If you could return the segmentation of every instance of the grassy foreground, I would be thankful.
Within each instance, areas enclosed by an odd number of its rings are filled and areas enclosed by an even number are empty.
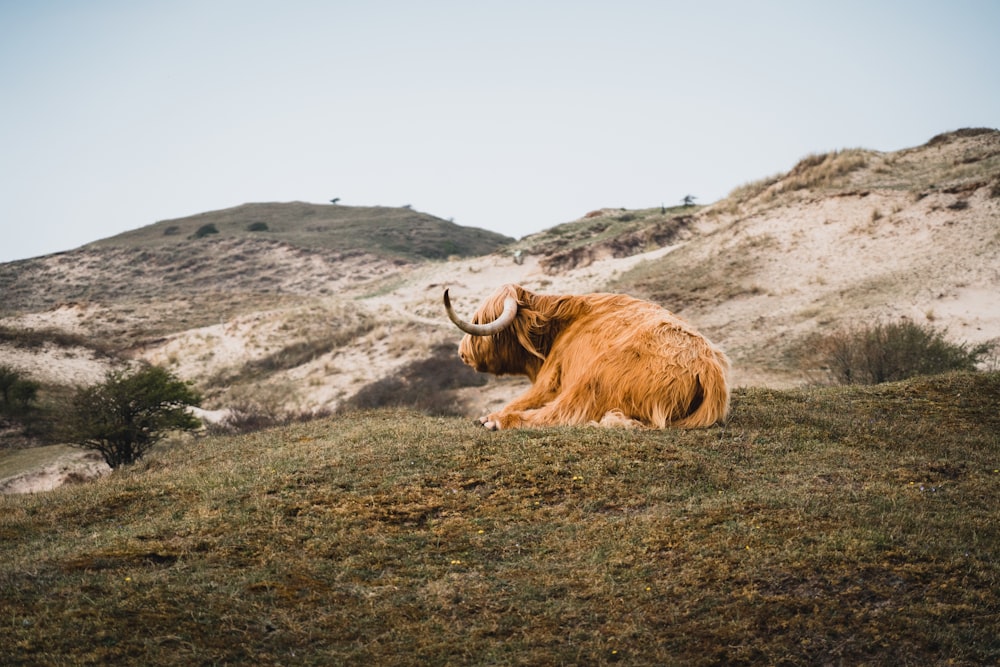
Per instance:
[[[411,412],[371,412],[238,437],[203,438],[154,451],[145,462],[95,483],[28,497],[0,497],[0,657],[4,664],[590,664],[619,661],[625,664],[997,664],[1000,656],[1000,374],[953,375],[868,388],[828,388],[786,392],[752,389],[737,391],[729,425],[696,432],[641,432],[584,428],[488,433],[463,420],[425,417]]]

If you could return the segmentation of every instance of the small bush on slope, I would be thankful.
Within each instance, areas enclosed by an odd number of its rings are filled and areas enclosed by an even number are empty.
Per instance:
[[[910,320],[901,320],[897,322],[866,324],[819,337],[815,345],[833,381],[843,384],[874,384],[951,371],[973,371],[983,357],[990,353],[995,345],[988,343],[973,346],[949,342],[942,332],[931,326],[918,324]]]

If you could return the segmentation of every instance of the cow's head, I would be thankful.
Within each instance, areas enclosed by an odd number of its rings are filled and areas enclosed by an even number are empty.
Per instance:
[[[456,326],[466,333],[459,345],[459,353],[463,361],[480,372],[488,372],[494,374],[526,374],[533,378],[545,357],[545,350],[539,350],[539,315],[534,306],[533,294],[516,285],[505,285],[481,305],[470,322],[463,320],[456,314],[451,305],[448,290],[444,291],[444,304],[449,317]]]

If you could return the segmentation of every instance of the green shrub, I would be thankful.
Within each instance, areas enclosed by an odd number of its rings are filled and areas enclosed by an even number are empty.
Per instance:
[[[836,383],[845,384],[875,384],[900,380],[912,377],[962,370],[971,371],[995,347],[991,342],[974,346],[949,342],[942,332],[929,325],[921,325],[905,319],[897,322],[869,324],[842,330],[823,337],[818,346],[822,362]]]
[[[201,397],[190,386],[166,370],[155,366],[145,366],[133,372],[109,371],[103,383],[78,390],[72,400],[63,425],[64,437],[71,445],[100,452],[111,468],[133,463],[139,459],[170,430],[193,430],[201,424],[186,408],[200,404]]]
[[[198,228],[194,235],[194,238],[199,239],[203,238],[209,235],[218,234],[219,232],[216,226],[212,223],[208,223]]]

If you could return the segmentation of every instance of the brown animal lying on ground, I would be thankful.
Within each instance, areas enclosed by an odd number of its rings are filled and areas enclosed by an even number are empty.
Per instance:
[[[526,375],[533,383],[530,389],[501,410],[480,419],[488,429],[596,423],[602,425],[694,428],[709,426],[726,418],[729,408],[728,357],[685,321],[660,306],[624,295],[610,294],[570,295],[538,295],[516,285],[505,285],[481,305],[470,324],[456,315],[446,289],[443,300],[450,319],[465,333],[458,350],[463,361],[480,372]]]

